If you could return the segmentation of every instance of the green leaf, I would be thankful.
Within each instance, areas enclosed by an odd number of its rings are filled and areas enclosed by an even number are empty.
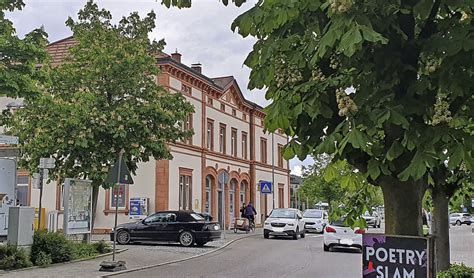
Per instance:
[[[408,128],[410,124],[409,123],[405,116],[404,116],[395,110],[392,109],[391,112],[391,116],[390,118],[394,124],[399,125],[406,129]]]
[[[348,135],[348,141],[354,148],[359,149],[365,150],[367,145],[368,141],[366,137],[362,132],[357,129],[354,128]]]
[[[379,176],[381,172],[379,166],[379,162],[372,158],[368,161],[368,173],[372,180],[376,180]]]
[[[367,26],[361,25],[359,27],[361,32],[362,32],[363,39],[370,42],[375,42],[373,43],[379,42],[383,44],[386,44],[388,41],[388,39],[384,38],[381,34],[375,31],[371,28]]]
[[[464,158],[464,149],[462,145],[458,144],[454,149],[449,158],[448,162],[448,166],[450,169],[454,169],[460,166],[461,162]]]
[[[403,147],[399,142],[398,140],[395,140],[392,144],[386,155],[387,160],[392,161],[400,156],[403,152]]]
[[[358,25],[352,25],[350,29],[342,36],[338,49],[344,53],[347,57],[351,57],[361,46],[362,38]]]
[[[404,171],[399,174],[398,177],[401,181],[406,181],[411,177],[415,180],[417,180],[421,178],[426,172],[427,168],[426,163],[426,155],[421,151],[417,151],[415,154],[408,167],[406,167]]]

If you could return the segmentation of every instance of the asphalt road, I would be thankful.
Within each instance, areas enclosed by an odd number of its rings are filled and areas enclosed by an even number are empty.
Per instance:
[[[336,277],[350,278],[355,277],[361,277],[361,254],[357,252],[340,250],[324,253],[322,235],[307,234],[306,238],[297,240],[287,239],[264,239],[262,235],[241,240],[222,250],[209,255],[179,263],[144,270],[125,274],[119,277],[238,277]]]

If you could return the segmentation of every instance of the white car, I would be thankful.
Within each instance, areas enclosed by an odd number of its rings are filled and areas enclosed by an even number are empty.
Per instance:
[[[472,221],[471,219],[471,215],[467,213],[452,213],[451,215],[450,213],[449,220],[450,224],[455,225],[461,226],[462,224],[471,225]]]
[[[324,229],[323,241],[324,247],[323,245],[324,251],[329,251],[333,247],[339,247],[356,248],[362,251],[362,235],[366,231],[363,229],[355,228],[353,229],[344,224],[344,219],[339,219],[341,220],[334,221],[327,225]]]
[[[326,211],[315,209],[306,209],[303,213],[303,220],[305,223],[305,228],[306,232],[313,232],[322,233],[324,228],[328,223],[328,214]]]
[[[266,220],[264,224],[264,238],[269,238],[269,236],[292,236],[296,240],[299,236],[304,239],[305,235],[305,230],[303,218],[301,211],[297,209],[287,208],[283,209],[274,209]]]

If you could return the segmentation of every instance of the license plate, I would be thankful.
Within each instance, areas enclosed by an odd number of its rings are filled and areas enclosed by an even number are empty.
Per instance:
[[[353,244],[353,240],[349,239],[343,239],[339,242],[342,244],[347,245],[351,245]]]
[[[279,232],[280,233],[284,231],[284,229],[282,228],[274,228],[274,232]]]

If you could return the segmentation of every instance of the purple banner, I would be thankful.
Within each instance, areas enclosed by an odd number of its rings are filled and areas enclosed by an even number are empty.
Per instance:
[[[363,234],[363,278],[390,278],[394,277],[403,278],[411,278],[427,277],[428,273],[428,259],[427,239],[422,237],[389,236],[381,234]]]

